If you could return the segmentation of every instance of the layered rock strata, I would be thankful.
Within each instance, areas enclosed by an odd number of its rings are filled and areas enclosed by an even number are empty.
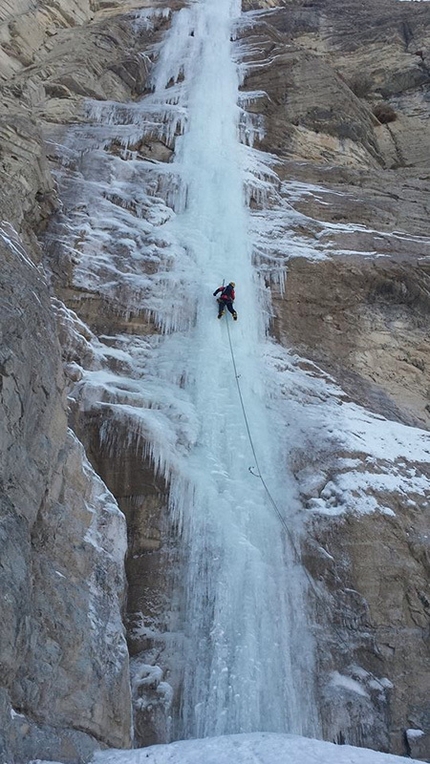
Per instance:
[[[245,39],[253,53],[247,62],[243,88],[260,94],[247,108],[264,118],[265,131],[255,147],[271,153],[278,183],[269,211],[260,212],[259,198],[251,199],[255,217],[271,215],[279,240],[260,239],[259,247],[288,265],[285,292],[274,299],[273,332],[284,346],[313,362],[300,365],[312,377],[327,374],[341,386],[350,404],[359,403],[382,418],[429,429],[429,262],[428,186],[429,139],[428,116],[430,19],[425,3],[317,2],[288,3],[272,9],[270,3],[250,3]],[[428,467],[412,449],[406,460],[393,458],[388,440],[386,458],[369,456],[366,438],[351,451],[333,442],[332,423],[328,422],[313,442],[306,438],[302,448],[293,447],[290,459],[307,512],[305,562],[319,586],[314,592],[320,661],[322,684],[324,734],[331,739],[429,758],[427,690],[430,663],[426,635],[428,620]],[[376,487],[381,475],[421,475],[419,485],[411,494],[403,487]],[[377,512],[361,513],[363,494],[355,488],[346,500],[344,487],[355,484],[354,471],[362,473],[361,485]]]
[[[1,233],[2,345],[1,356],[2,548],[1,691],[0,750],[5,761],[25,761],[35,757],[73,761],[89,759],[93,750],[105,745],[124,746],[131,744],[131,703],[128,656],[122,619],[125,591],[124,558],[126,547],[125,520],[116,502],[87,461],[82,447],[67,426],[66,388],[57,330],[57,316],[41,264],[42,252],[36,237],[59,204],[54,180],[48,164],[41,112],[47,99],[63,104],[69,96],[68,115],[76,112],[72,91],[61,82],[51,86],[46,82],[56,69],[46,61],[58,35],[67,34],[75,26],[89,22],[97,9],[87,3],[23,4],[1,6],[2,147],[1,152]],[[63,70],[71,69],[64,55]]]

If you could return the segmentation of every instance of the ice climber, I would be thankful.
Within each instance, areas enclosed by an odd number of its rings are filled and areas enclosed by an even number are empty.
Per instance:
[[[232,314],[234,320],[237,320],[237,314],[233,306],[233,302],[235,298],[235,289],[234,291],[235,283],[231,281],[226,287],[222,286],[217,289],[212,295],[216,296],[221,293],[217,300],[218,302],[218,320],[223,316],[225,308]]]

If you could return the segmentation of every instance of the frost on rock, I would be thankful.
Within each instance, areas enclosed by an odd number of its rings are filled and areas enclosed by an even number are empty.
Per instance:
[[[279,411],[278,391],[282,394],[284,416],[278,420],[278,434],[284,443],[285,453],[289,453],[305,505],[309,510],[330,515],[338,515],[348,512],[361,513],[378,512],[390,516],[394,516],[396,503],[416,502],[421,505],[430,499],[427,471],[430,463],[430,437],[427,431],[397,423],[372,413],[352,402],[332,378],[315,365],[273,344],[265,347],[266,358],[272,370],[270,402]],[[326,461],[326,472],[320,468]],[[318,462],[318,470],[312,465]]]
[[[125,593],[124,560],[126,549],[126,531],[124,518],[114,498],[86,460],[82,446],[73,433],[69,432],[66,446],[57,466],[56,476],[46,502],[48,508],[41,511],[33,532],[34,561],[33,566],[33,593],[38,620],[33,625],[34,650],[30,656],[27,674],[20,679],[17,701],[25,709],[27,695],[37,700],[38,720],[55,721],[72,719],[72,726],[98,739],[104,737],[112,745],[121,745],[131,739],[131,704],[128,675],[129,661],[121,615]]]

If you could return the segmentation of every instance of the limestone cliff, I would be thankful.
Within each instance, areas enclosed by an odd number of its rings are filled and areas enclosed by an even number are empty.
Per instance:
[[[1,575],[2,581],[0,750],[4,761],[25,761],[35,756],[83,760],[102,744],[128,745],[131,739],[130,694],[127,650],[121,616],[125,595],[124,559],[126,540],[124,519],[113,497],[90,466],[76,437],[67,428],[67,401],[55,310],[41,262],[43,254],[36,237],[59,203],[47,159],[40,121],[32,107],[39,96],[31,73],[36,59],[45,55],[51,38],[60,30],[92,19],[94,10],[85,2],[44,4],[24,3],[1,6],[2,145],[1,150],[1,291],[1,464]]]
[[[124,747],[131,745],[131,693],[135,703],[135,738],[140,745],[167,739],[171,697],[162,676],[164,632],[175,629],[168,575],[176,554],[174,533],[166,513],[168,486],[155,468],[149,445],[155,436],[146,420],[138,429],[132,407],[152,408],[134,383],[147,373],[152,344],[167,325],[151,289],[151,278],[168,295],[168,274],[174,252],[157,230],[171,213],[167,185],[147,167],[169,163],[181,125],[173,122],[167,139],[153,103],[150,126],[143,130],[132,108],[153,89],[152,70],[173,15],[185,4],[179,1],[101,0],[0,2],[0,71],[2,108],[0,117],[1,303],[1,569],[3,607],[0,628],[0,752],[6,762],[52,757],[64,761],[84,760],[100,745]],[[328,394],[321,385],[339,385],[338,401],[360,406],[400,426],[430,428],[428,319],[430,302],[429,197],[429,94],[430,18],[427,4],[394,0],[285,0],[279,3],[243,0],[244,16],[235,31],[234,54],[243,72],[242,139],[271,158],[264,193],[256,186],[247,190],[254,223],[265,219],[269,233],[259,238],[254,257],[258,268],[268,259],[288,273],[284,292],[266,275],[272,291],[271,335],[293,355],[300,386],[285,389],[295,417],[312,411]],[[413,454],[394,460],[396,481],[374,483],[393,468],[392,460],[332,440],[328,428],[298,438],[288,457],[304,512],[303,560],[315,584],[310,596],[318,645],[318,691],[324,738],[430,759],[428,546],[429,462]],[[151,200],[134,192],[136,179],[140,189],[147,183]],[[348,505],[342,486],[355,479]],[[377,510],[363,514],[357,509],[364,500]],[[424,730],[422,737],[406,736],[409,728]],[[318,397],[309,382],[322,379]],[[115,250],[115,270],[104,255]],[[129,627],[127,652],[122,617]],[[118,137],[103,132],[114,124]],[[186,443],[186,426],[178,435]]]
[[[269,3],[249,3],[249,9],[269,8],[256,14],[245,33],[260,57],[244,79],[244,90],[265,92],[249,109],[263,115],[267,131],[257,146],[275,154],[281,200],[289,206],[287,248],[304,255],[289,258],[285,295],[275,299],[274,332],[281,342],[312,361],[334,377],[351,399],[390,419],[429,428],[429,265],[428,180],[429,148],[428,109],[430,21],[426,5],[417,3],[327,2],[286,3],[272,10]],[[396,491],[376,493],[377,505],[393,509],[393,519],[375,515],[314,513],[313,507],[331,496],[331,506],[337,506],[336,491],[350,472],[344,465],[345,451],[334,448],[328,432],[293,455],[293,466],[309,516],[305,556],[311,573],[326,587],[326,599],[316,603],[318,621],[324,626],[319,638],[321,666],[362,682],[364,696],[359,700],[346,689],[334,699],[334,684],[322,688],[328,711],[323,726],[331,738],[406,753],[411,750],[405,731],[409,726],[428,729],[428,710],[425,687],[430,666],[426,635],[428,620],[428,486],[413,496]],[[399,471],[413,469],[429,479],[428,466],[416,462],[412,453],[410,464],[399,464]],[[422,737],[412,754],[429,758],[428,737]],[[374,463],[370,472],[385,471],[384,460]],[[369,702],[380,721],[366,719]],[[389,686],[379,681],[382,675],[390,679]]]

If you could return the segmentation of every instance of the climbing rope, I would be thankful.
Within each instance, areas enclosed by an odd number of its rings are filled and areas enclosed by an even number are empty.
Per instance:
[[[261,472],[253,438],[251,432],[247,413],[240,384],[240,375],[238,372],[230,333],[229,320],[227,320],[227,331],[231,356],[239,398],[248,438],[255,462],[255,472],[253,467],[249,467],[249,471],[252,475],[260,480],[272,507],[285,530],[290,542],[294,557],[295,562],[301,565],[314,593],[318,597],[322,595],[317,587],[316,583],[306,568],[301,562],[301,556],[296,546],[294,538],[284,517],[271,493]]]
[[[296,562],[300,562],[300,556],[295,545],[294,539],[286,521],[270,491],[260,469],[259,463],[253,439],[250,428],[249,421],[245,406],[240,383],[240,376],[238,373],[230,332],[229,322],[227,319],[227,330],[230,350],[235,377],[237,387],[243,416],[248,437],[255,463],[256,472],[252,467],[249,467],[249,472],[260,480],[271,504],[274,510],[285,530],[289,538],[294,554]]]

